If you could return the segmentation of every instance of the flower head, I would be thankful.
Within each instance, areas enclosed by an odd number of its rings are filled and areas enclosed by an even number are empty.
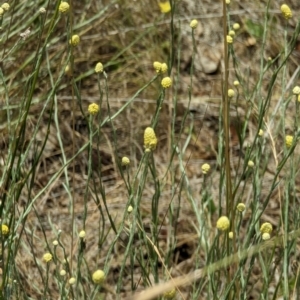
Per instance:
[[[62,276],[62,277],[66,275],[66,272],[63,268],[60,272],[60,276]]]
[[[288,134],[285,138],[285,143],[287,148],[290,148],[292,146],[293,140],[293,136],[289,135]]]
[[[55,240],[51,243],[55,246],[59,245],[58,244],[58,241],[56,240]]]
[[[167,299],[173,299],[175,297],[176,293],[176,289],[174,287],[174,289],[167,291],[163,294],[164,298]]]
[[[300,93],[300,87],[299,86],[295,86],[293,89],[293,94],[295,95],[299,95]]]
[[[198,21],[194,19],[190,22],[190,26],[193,30],[194,29],[197,27],[198,23]]]
[[[45,253],[43,256],[43,260],[47,263],[51,261],[52,259],[52,254],[50,253]]]
[[[228,234],[229,239],[233,239],[233,232],[231,230]]]
[[[246,207],[244,203],[238,203],[237,205],[237,209],[239,212],[243,212],[244,211]]]
[[[233,39],[232,36],[228,35],[227,34],[226,39],[228,44],[229,44],[233,43]]]
[[[258,133],[259,136],[263,136],[264,132],[261,128]]]
[[[96,115],[99,111],[99,105],[95,103],[91,103],[93,104],[90,104],[88,108],[88,112],[92,115]]]
[[[155,61],[153,64],[153,66],[157,73],[159,73],[161,70],[161,65],[163,65],[159,62]]]
[[[127,209],[127,212],[130,213],[133,211],[133,208],[130,204]]]
[[[238,80],[236,80],[233,82],[234,86],[238,86],[240,84]]]
[[[4,10],[1,6],[0,8],[0,16],[1,16],[4,14]]]
[[[234,37],[235,35],[235,31],[233,30],[231,30],[228,32],[229,36]]]
[[[233,89],[228,89],[228,97],[231,98],[235,95],[235,93]]]
[[[270,234],[267,232],[266,232],[262,234],[262,239],[265,240],[269,240],[270,238]]]
[[[168,67],[166,63],[162,63],[161,66],[161,67],[160,69],[162,73],[166,73],[168,71]]]
[[[64,13],[68,11],[70,7],[68,3],[64,1],[62,1],[59,6],[59,11],[62,13]]]
[[[271,223],[267,222],[266,222],[262,224],[260,228],[260,231],[263,235],[264,233],[268,233],[270,234],[272,232],[273,228]]]
[[[79,233],[79,238],[83,238],[81,239],[85,238],[86,234],[87,233],[83,230],[82,229]]]
[[[147,127],[144,132],[144,143],[145,151],[147,152],[151,152],[149,151],[155,150],[157,143],[157,138],[153,129],[154,128],[148,127]]]
[[[3,224],[2,223],[1,229],[2,235],[8,235],[9,233],[9,227],[7,225]]]
[[[39,13],[44,14],[46,13],[46,9],[43,7],[42,6],[39,10]]]
[[[101,270],[96,270],[92,275],[92,279],[95,284],[102,284],[104,282],[105,278],[105,273]]]
[[[122,156],[122,166],[126,166],[130,164],[130,161],[128,157],[124,156],[123,158]]]
[[[291,10],[288,5],[284,4],[281,6],[281,10],[283,17],[284,15],[284,18],[288,20],[289,19],[292,17],[292,13]]]
[[[162,79],[161,84],[164,89],[171,87],[172,83],[172,81],[170,77],[166,77]]]
[[[80,43],[80,39],[79,35],[73,35],[69,41],[69,44],[75,47],[76,46]]]
[[[3,3],[1,6],[1,7],[4,11],[8,11],[10,9],[10,5],[7,3]]]
[[[69,280],[69,283],[70,285],[74,285],[76,283],[76,279],[73,277],[72,276]]]
[[[206,163],[201,166],[202,172],[203,174],[207,174],[209,172],[210,168],[211,168],[209,164]]]
[[[227,216],[222,216],[217,220],[217,224],[216,225],[219,230],[224,231],[228,229],[230,225],[230,222]]]
[[[234,31],[235,30],[239,30],[240,28],[240,24],[238,23],[234,23],[233,26]]]
[[[104,69],[103,64],[100,62],[98,62],[95,67],[95,72],[98,73],[102,73]]]
[[[253,168],[255,164],[253,164],[255,163],[251,160],[248,161],[248,166],[249,168]]]
[[[169,0],[167,0],[163,2],[161,1],[160,0],[158,4],[162,13],[167,13],[171,11],[171,6]]]
[[[226,5],[227,4],[230,4],[230,0],[225,0]]]

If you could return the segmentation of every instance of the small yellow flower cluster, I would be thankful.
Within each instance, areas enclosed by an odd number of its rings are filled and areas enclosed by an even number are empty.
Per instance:
[[[171,11],[171,6],[169,0],[165,0],[167,1],[159,1],[158,4],[162,13],[167,13]]]
[[[281,10],[283,17],[284,15],[284,18],[288,20],[289,19],[292,17],[292,13],[291,10],[288,5],[284,4],[281,6]]]
[[[263,136],[264,132],[261,128],[258,133],[259,136]]]
[[[85,239],[86,234],[87,233],[83,230],[82,229],[79,233],[79,238],[83,239],[84,237]]]
[[[122,166],[126,166],[130,164],[130,161],[128,157],[124,156],[123,158],[122,156],[122,164],[121,162]]]
[[[127,209],[127,212],[130,213],[133,211],[133,208],[130,204]]]
[[[228,35],[227,34],[226,39],[228,44],[232,44],[233,43],[233,39],[232,36]]]
[[[293,89],[293,94],[295,95],[299,95],[300,93],[300,87],[299,86],[295,86]]]
[[[288,134],[285,138],[285,143],[287,148],[290,148],[292,146],[293,142],[293,136],[289,135]]]
[[[260,228],[260,231],[262,235],[262,239],[264,240],[268,240],[270,239],[270,235],[273,229],[272,224],[268,222],[266,222],[262,224]]]
[[[229,5],[230,4],[230,0],[225,0],[225,3]]]
[[[69,41],[69,44],[75,47],[76,46],[80,43],[80,39],[79,35],[73,35]]]
[[[41,14],[45,14],[46,13],[46,9],[43,7],[42,6],[39,10],[40,15]]]
[[[69,283],[70,285],[74,285],[76,283],[76,279],[73,277],[72,276],[69,280]]]
[[[104,69],[103,64],[100,62],[98,62],[95,67],[95,72],[98,73],[102,73]]]
[[[235,95],[235,93],[233,89],[228,89],[228,97],[231,98]]]
[[[234,86],[238,86],[240,84],[238,80],[236,80],[233,82]]]
[[[255,163],[251,160],[248,161],[248,166],[249,168],[253,168],[255,164],[253,164]]]
[[[190,26],[193,30],[194,29],[197,27],[198,23],[199,22],[195,19],[194,19],[190,22]]]
[[[168,69],[168,67],[166,63],[162,63],[155,61],[153,64],[153,66],[157,73],[166,73]]]
[[[88,108],[88,112],[92,115],[96,115],[99,111],[99,105],[95,103],[91,103],[93,104],[90,104]]]
[[[228,35],[232,37],[232,39],[235,35],[235,31],[234,30],[230,30],[228,33]]]
[[[59,244],[57,240],[54,240],[52,243],[55,247]]]
[[[171,87],[172,83],[172,81],[170,77],[166,77],[162,79],[161,84],[164,89],[166,89],[170,87]]]
[[[69,9],[70,7],[68,3],[64,1],[62,1],[59,6],[59,11],[62,13],[66,13]]]
[[[216,226],[219,230],[224,231],[228,229],[230,225],[230,222],[227,216],[221,216],[217,221],[217,222]]]
[[[3,236],[4,234],[4,236],[9,234],[9,227],[7,225],[3,224],[2,223],[1,230]]]
[[[62,276],[62,277],[66,275],[66,272],[63,268],[60,272],[60,276]]]
[[[102,284],[104,282],[105,278],[105,273],[101,270],[96,270],[92,275],[92,279],[95,284]]]
[[[45,253],[43,256],[43,260],[47,263],[51,261],[52,260],[52,256],[51,253]]]
[[[155,150],[157,143],[157,138],[153,129],[154,128],[148,127],[147,127],[144,132],[144,147],[146,152],[151,152],[149,151]]]
[[[173,299],[175,297],[176,293],[176,289],[174,287],[174,289],[167,291],[163,294],[164,298],[167,299]]]
[[[10,5],[7,3],[3,3],[1,6],[1,7],[4,11],[8,11],[10,9]]]
[[[237,205],[237,209],[239,212],[243,212],[244,211],[246,207],[244,203],[238,203]]]
[[[233,239],[233,232],[231,230],[228,234],[229,239]]]
[[[206,163],[202,165],[201,170],[202,168],[202,173],[205,174],[207,174],[210,170],[210,165]]]
[[[234,23],[233,26],[234,31],[235,30],[239,30],[240,28],[240,24],[238,23]]]

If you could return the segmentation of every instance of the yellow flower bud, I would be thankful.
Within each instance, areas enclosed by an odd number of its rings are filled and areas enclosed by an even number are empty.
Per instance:
[[[63,1],[62,1],[59,6],[59,11],[62,13],[64,13],[68,11],[70,7],[68,3]]]
[[[270,234],[266,232],[262,234],[262,239],[265,240],[269,240],[270,238]]]
[[[159,62],[155,61],[153,64],[153,66],[157,73],[159,73],[161,70],[161,66],[163,65]]]
[[[172,81],[170,77],[166,77],[162,79],[161,84],[164,89],[171,87],[172,83]]]
[[[210,165],[206,163],[204,164],[203,164],[201,168],[203,173],[203,174],[207,174],[208,173],[210,169]]]
[[[293,89],[293,94],[295,95],[299,95],[300,93],[300,87],[299,86],[295,86]]]
[[[289,135],[288,134],[285,138],[286,147],[289,148],[292,146],[293,142],[293,136]]]
[[[228,89],[228,97],[231,98],[235,95],[235,93],[233,89]]]
[[[154,131],[153,128],[149,127],[147,127],[144,132],[144,145],[146,152],[151,152],[149,151],[155,150],[157,143],[157,139]]]
[[[124,156],[122,159],[122,166],[126,166],[130,164],[130,162],[129,158]]]
[[[272,232],[273,228],[271,223],[267,222],[266,222],[262,224],[260,228],[260,232],[263,234],[264,233],[268,233],[270,234]]]
[[[1,227],[2,235],[8,235],[9,233],[9,227],[7,225],[3,224],[2,225]]]
[[[288,5],[284,4],[281,6],[281,10],[283,17],[284,15],[284,18],[288,20],[289,19],[292,17],[292,13],[291,10]]]
[[[227,35],[226,39],[228,44],[229,44],[233,43],[233,39],[232,36],[228,35]]]
[[[84,230],[81,230],[79,233],[79,238],[83,238],[81,239],[85,238],[86,234]]]
[[[239,212],[243,212],[244,211],[246,207],[244,203],[238,203],[237,205],[237,209]]]
[[[69,41],[69,44],[75,47],[76,46],[80,43],[80,39],[79,35],[73,35]]]
[[[233,232],[231,230],[228,234],[229,239],[233,239]]]
[[[162,13],[167,13],[171,11],[171,6],[169,0],[165,0],[167,1],[162,2],[164,1],[159,1],[159,3],[158,4]]]
[[[96,115],[99,111],[99,105],[95,103],[91,103],[93,104],[90,104],[88,108],[88,112],[92,115]]]
[[[240,28],[240,24],[238,23],[234,23],[233,26],[234,31],[235,30],[239,30]]]
[[[102,73],[104,69],[103,64],[100,62],[98,62],[95,67],[95,72],[98,73]]]
[[[227,216],[222,216],[218,219],[217,224],[218,225],[216,225],[219,230],[224,231],[228,229],[230,225],[230,222]]]
[[[249,160],[248,163],[248,167],[253,168],[255,164],[254,163],[252,160]]]
[[[162,63],[161,66],[161,67],[160,69],[162,73],[166,73],[168,71],[168,67],[166,63]]]
[[[10,9],[10,5],[7,3],[3,3],[1,6],[1,7],[4,11],[8,11]]]
[[[51,261],[52,260],[52,256],[51,253],[45,253],[43,256],[43,260],[47,263]]]
[[[104,282],[105,278],[105,274],[102,270],[99,270],[95,271],[92,275],[92,279],[95,284],[102,284]]]
[[[194,19],[190,22],[190,26],[193,30],[194,29],[197,27],[198,23],[198,21]]]
[[[166,291],[163,295],[165,299],[173,299],[175,297],[176,293],[176,289],[171,289],[173,290]]]

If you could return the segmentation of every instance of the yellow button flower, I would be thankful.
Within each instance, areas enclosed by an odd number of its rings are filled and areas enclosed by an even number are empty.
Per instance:
[[[1,6],[1,7],[4,11],[8,11],[10,9],[10,5],[7,3],[3,3]]]
[[[95,271],[92,275],[92,279],[95,284],[102,284],[104,282],[105,278],[105,274],[102,270],[99,270]]]
[[[240,24],[238,23],[234,23],[233,26],[234,31],[235,30],[239,30],[240,28]]]
[[[295,86],[293,89],[293,94],[295,95],[299,95],[300,93],[300,87],[299,86]]]
[[[270,238],[270,234],[266,232],[262,234],[262,239],[265,240],[269,240]]]
[[[260,232],[263,234],[264,233],[268,233],[270,234],[272,232],[273,228],[271,223],[267,222],[266,222],[262,224],[260,228]]]
[[[203,174],[207,174],[210,170],[210,165],[206,163],[201,166],[202,172]]]
[[[226,39],[228,44],[229,44],[233,43],[233,39],[232,36],[228,35],[227,34]]]
[[[198,23],[198,21],[194,19],[190,22],[190,26],[193,30],[194,29],[197,27]]]
[[[168,71],[168,67],[166,63],[162,63],[161,66],[161,67],[160,69],[162,73],[166,73]]]
[[[281,6],[281,10],[283,17],[284,15],[284,18],[288,20],[289,19],[292,17],[292,13],[291,10],[288,5],[284,4]]]
[[[259,136],[263,136],[264,132],[261,128],[258,133]]]
[[[228,229],[230,225],[230,222],[227,216],[221,216],[218,220],[216,226],[219,230],[224,231]]]
[[[158,4],[162,13],[167,13],[171,11],[171,6],[169,0],[165,1],[159,1],[159,3]]]
[[[76,279],[73,277],[72,276],[69,280],[69,283],[70,285],[74,285],[76,283]]]
[[[88,108],[88,112],[92,115],[96,115],[99,111],[99,105],[95,103],[91,103],[93,104],[90,104]]]
[[[289,148],[292,146],[293,142],[293,136],[289,135],[288,134],[285,138],[286,147]]]
[[[149,127],[147,127],[144,132],[144,143],[145,151],[147,152],[151,152],[149,151],[155,150],[157,143],[157,139],[154,131],[153,128]]]
[[[66,13],[68,11],[70,7],[68,3],[63,1],[62,1],[59,6],[59,11],[62,13]]]
[[[100,62],[98,62],[95,67],[95,72],[98,73],[102,73],[104,69],[103,64]]]
[[[238,203],[237,205],[237,209],[239,212],[243,212],[245,209],[246,208],[244,203]]]
[[[43,260],[47,263],[51,261],[52,260],[52,256],[51,253],[45,253],[43,256]]]
[[[162,64],[160,62],[156,61],[153,63],[153,66],[157,73],[159,73],[161,70],[161,66]]]
[[[233,232],[231,230],[228,234],[229,239],[233,239]]]
[[[172,83],[172,81],[170,77],[166,77],[162,79],[161,84],[164,89],[171,87]]]
[[[85,238],[86,234],[87,233],[83,230],[82,229],[79,233],[79,238],[83,238],[81,239]]]
[[[122,156],[122,166],[126,166],[130,164],[130,161],[128,157],[124,156],[123,158]]]
[[[176,289],[171,289],[173,290],[166,291],[163,295],[165,299],[173,299],[175,297],[176,293]]]
[[[228,97],[231,98],[235,95],[235,93],[233,89],[228,89]]]
[[[2,225],[1,227],[2,235],[8,235],[9,233],[9,227],[7,225],[3,224]]]
[[[252,160],[249,160],[248,163],[248,167],[253,168],[255,164],[254,163]]]
[[[80,43],[80,39],[79,35],[73,35],[70,40],[69,43],[70,44],[75,47],[76,46]]]

